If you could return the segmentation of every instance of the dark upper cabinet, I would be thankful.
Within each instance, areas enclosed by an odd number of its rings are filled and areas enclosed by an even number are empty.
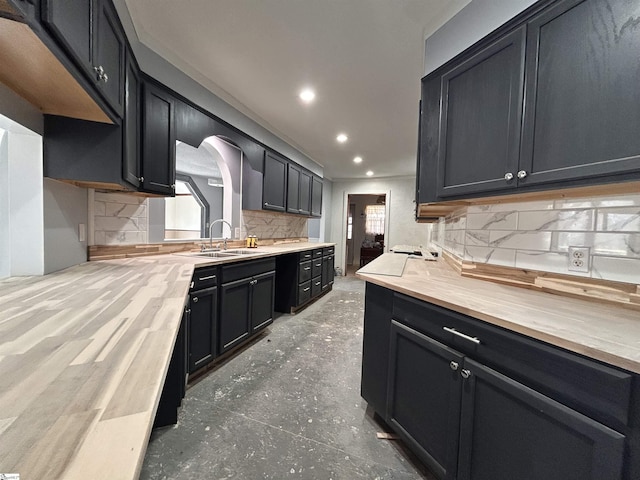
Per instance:
[[[41,16],[44,23],[80,68],[93,82],[94,87],[98,90],[119,118],[123,116],[124,106],[125,37],[114,8],[109,0],[43,0]]]
[[[461,480],[493,480],[499,478],[534,480],[594,480],[603,479],[618,480],[622,478],[625,436],[487,367],[467,358],[460,372],[465,375],[462,401],[459,466],[457,478]]]
[[[640,180],[640,88],[637,80],[640,69],[640,38],[635,27],[639,13],[636,2],[599,0],[559,0],[537,3],[440,68],[423,78],[419,153],[417,203],[425,203],[498,195]]]
[[[440,119],[439,144],[437,171],[437,196],[444,197],[500,189],[516,185],[515,174],[517,170],[520,135],[521,102],[524,77],[524,50],[525,28],[521,27],[445,73],[441,77],[442,114]]]
[[[458,451],[458,433],[460,421],[460,397],[462,389],[461,373],[464,356],[458,352],[393,320],[390,329],[391,340],[390,344],[387,405],[387,420],[415,450],[419,456],[439,478],[455,480]],[[520,478],[506,476],[497,478]]]
[[[42,20],[55,37],[73,58],[77,65],[83,69],[91,78],[95,78],[95,73],[93,69],[93,38],[92,34],[93,22],[93,10],[95,6],[95,0],[69,0],[65,1],[53,0],[42,0]]]
[[[95,4],[94,23],[93,64],[98,86],[105,98],[121,118],[124,111],[124,82],[125,60],[125,44],[124,33],[119,24],[117,14],[110,0],[97,0]]]
[[[265,151],[263,179],[263,209],[284,212],[286,208],[287,163],[286,160],[280,158],[269,152]]]
[[[300,172],[299,185],[299,196],[298,201],[299,209],[299,213],[303,215],[311,215],[311,181],[312,177],[311,174],[301,170]]]
[[[301,172],[300,169],[290,162],[288,165],[287,184],[287,213],[300,213],[300,176]]]
[[[322,194],[323,184],[322,179],[312,175],[311,194],[311,216],[321,216],[322,212]]]
[[[141,130],[140,101],[141,86],[139,70],[132,52],[128,52],[125,75],[125,87],[123,133],[123,169],[122,173],[123,179],[135,187],[139,187],[142,181],[141,170],[140,140]]]
[[[527,71],[523,144],[520,168],[523,185],[587,178],[640,170],[640,88],[638,82],[640,67],[640,35],[636,26],[639,13],[637,2],[624,1],[562,0],[527,23]]]
[[[167,195],[173,195],[175,190],[175,164],[176,144],[175,121],[175,99],[167,92],[154,84],[144,81],[143,86],[142,150],[142,189],[149,192]]]

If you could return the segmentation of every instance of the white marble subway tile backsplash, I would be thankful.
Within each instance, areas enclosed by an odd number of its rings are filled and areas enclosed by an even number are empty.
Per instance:
[[[640,285],[640,195],[621,196],[495,204],[489,205],[470,206],[457,211],[442,220],[432,241],[451,253],[468,261],[506,266],[635,283]],[[570,246],[590,248],[590,273],[568,272],[568,251]]]

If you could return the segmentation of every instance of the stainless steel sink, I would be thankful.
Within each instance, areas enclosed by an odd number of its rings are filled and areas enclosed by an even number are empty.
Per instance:
[[[208,252],[200,252],[190,254],[193,256],[197,256],[213,258],[227,258],[239,256],[241,254],[231,251],[212,251]]]
[[[232,253],[236,255],[248,255],[260,253],[254,249],[230,249],[225,251],[225,252]]]

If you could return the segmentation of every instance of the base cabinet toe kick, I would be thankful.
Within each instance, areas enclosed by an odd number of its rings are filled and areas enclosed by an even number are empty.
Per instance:
[[[361,394],[377,414],[382,417],[439,479],[450,480],[632,480],[640,478],[640,383],[638,375],[476,319],[368,282],[366,288]]]

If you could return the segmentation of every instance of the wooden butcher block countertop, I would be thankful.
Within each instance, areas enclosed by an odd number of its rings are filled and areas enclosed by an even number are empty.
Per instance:
[[[442,260],[426,261],[419,258],[408,258],[402,276],[357,273],[358,278],[390,289],[537,339],[636,373],[640,373],[640,311],[546,293],[469,278],[462,277]],[[381,258],[400,254],[384,254]]]
[[[138,478],[195,267],[247,260],[333,245],[314,243],[296,243],[259,248],[251,255],[222,260],[182,255],[166,255],[91,262],[41,277],[16,277],[0,281],[0,473],[19,473],[21,480],[38,480],[49,478],[59,480],[121,480]]]

